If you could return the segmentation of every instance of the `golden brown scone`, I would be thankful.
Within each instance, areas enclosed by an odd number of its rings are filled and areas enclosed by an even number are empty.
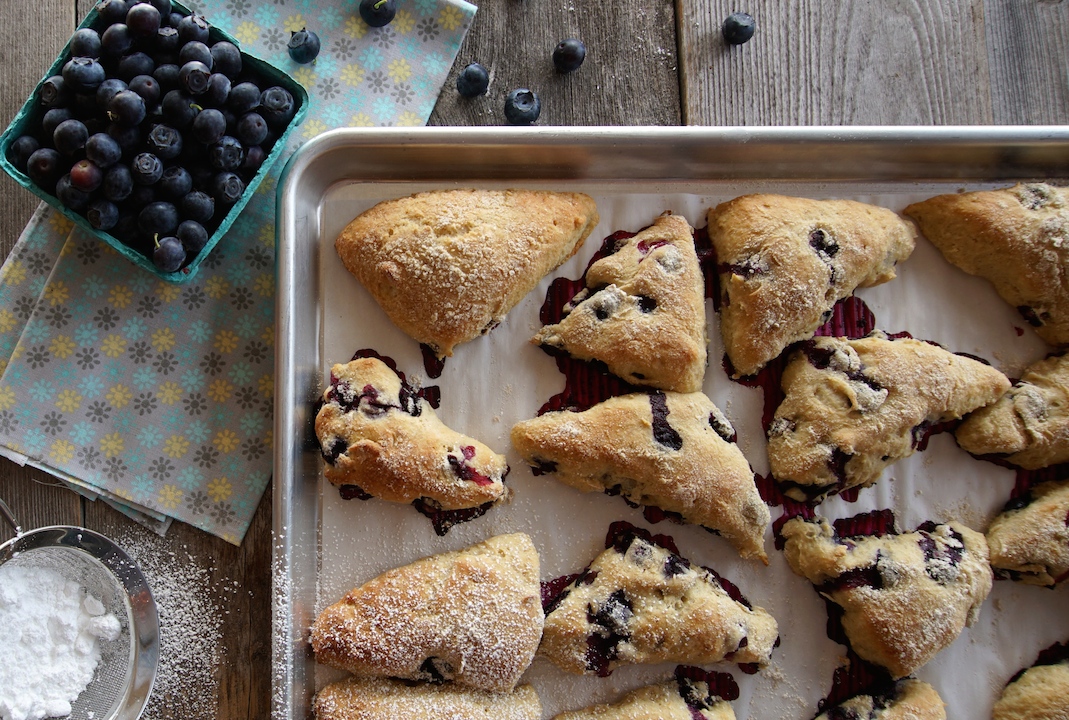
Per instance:
[[[558,348],[577,359],[603,361],[611,372],[633,384],[680,392],[701,391],[707,358],[707,345],[704,282],[693,240],[693,229],[683,217],[666,214],[635,236],[619,242],[613,253],[594,262],[586,273],[586,287],[570,301],[559,324],[544,326],[531,342]]]
[[[1069,229],[1069,189],[1034,182],[999,190],[940,195],[908,206],[904,212],[918,223],[922,232],[942,253],[946,259],[966,272],[990,280],[1000,296],[1019,311],[1042,339],[1055,346],[1069,344]]]
[[[1026,583],[1051,587],[1069,578],[1069,480],[1054,480],[1035,485],[1024,495],[1015,499],[995,518],[987,532],[987,539],[990,549],[992,566],[999,575]]]
[[[771,471],[786,496],[802,501],[819,499],[852,487],[873,485],[886,466],[912,454],[928,425],[955,419],[996,400],[1011,386],[1004,374],[977,360],[952,353],[936,345],[906,338],[893,340],[878,332],[858,340],[820,337],[802,344],[792,357],[784,371],[781,382],[785,396],[769,428],[768,452]]]
[[[1036,664],[1021,673],[1007,684],[1000,698],[993,707],[992,720],[1069,720],[1069,660],[1064,658],[1051,664]]]
[[[553,720],[735,720],[733,709],[728,701],[716,695],[706,682],[693,680],[678,675],[675,680],[638,688],[626,694],[617,702],[610,704],[601,704],[557,715]]]
[[[1019,381],[996,402],[969,415],[954,433],[961,448],[975,455],[1000,454],[1009,462],[1027,469],[1037,469],[1069,461],[1069,354],[1044,359],[1030,366]]]
[[[396,720],[403,718],[430,720],[540,720],[542,712],[540,701],[534,689],[528,685],[522,685],[507,693],[494,693],[467,688],[449,683],[440,684],[414,683],[385,678],[351,678],[327,685],[315,695],[313,706],[316,720]]]
[[[911,222],[886,209],[850,200],[817,200],[769,194],[746,195],[709,209],[708,232],[716,250],[721,290],[720,322],[726,353],[737,375],[753,375],[792,343],[809,338],[824,322],[837,301],[850,295],[857,287],[876,286],[895,278],[895,264],[908,258],[914,247],[917,232]]]
[[[503,479],[508,471],[506,459],[479,441],[452,430],[442,423],[431,406],[389,366],[378,358],[367,357],[332,366],[330,386],[323,393],[323,404],[316,417],[315,430],[326,462],[325,476],[333,485],[352,485],[375,497],[394,502],[408,503],[427,497],[444,510],[471,508],[502,500],[507,492]]]
[[[946,720],[945,704],[935,689],[926,682],[910,678],[896,681],[886,694],[863,694],[852,697],[818,716],[815,720],[845,720],[851,718],[871,720]]]
[[[549,605],[539,653],[567,672],[605,676],[621,665],[666,662],[706,664],[727,661],[766,665],[779,638],[776,620],[763,608],[751,606],[744,598],[734,599],[717,573],[706,568],[694,566],[686,559],[635,532],[618,533],[612,545],[602,553]]]
[[[554,473],[559,480],[584,492],[598,491],[619,494],[634,503],[679,514],[684,522],[701,525],[722,535],[744,557],[767,561],[763,535],[771,516],[757,490],[752,469],[734,441],[735,432],[726,418],[705,394],[650,391],[611,398],[583,412],[557,411],[515,424],[511,432],[511,443],[528,464],[540,471]]]
[[[491,330],[544,277],[576,252],[599,220],[593,199],[584,194],[538,191],[463,189],[427,192],[380,203],[355,218],[335,240],[335,247],[345,267],[363,284],[395,324],[414,339],[429,346],[440,358],[451,355],[455,346]]]
[[[928,662],[937,652],[955,640],[965,626],[974,622],[993,582],[985,537],[959,523],[940,524],[926,523],[910,533],[840,538],[826,519],[806,520],[797,516],[784,524],[785,556],[793,571],[813,583],[822,595],[843,608],[842,625],[851,647],[861,658],[886,668],[895,679],[907,676]]]
[[[533,659],[541,636],[544,619],[540,595],[538,554],[530,538],[522,532],[494,537],[462,550],[431,556],[385,573],[350,591],[342,600],[320,612],[311,630],[311,643],[317,661],[358,675],[385,676],[411,680],[450,681],[477,689],[495,692],[511,692]]]

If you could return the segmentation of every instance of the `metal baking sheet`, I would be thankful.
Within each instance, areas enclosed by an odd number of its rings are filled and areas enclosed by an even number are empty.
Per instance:
[[[319,609],[382,570],[516,529],[531,533],[542,555],[542,580],[580,570],[598,551],[610,521],[621,518],[675,537],[685,555],[735,581],[753,603],[766,607],[780,623],[783,642],[765,671],[747,676],[727,662],[712,668],[735,676],[742,695],[733,705],[739,718],[812,718],[845,649],[826,638],[824,605],[807,583],[793,575],[768,538],[770,567],[740,560],[725,543],[694,527],[647,523],[617,498],[579,494],[548,477],[534,478],[507,444],[512,423],[529,416],[564,383],[551,360],[526,342],[537,326],[537,312],[552,277],[577,277],[604,236],[617,229],[638,230],[666,209],[683,215],[699,228],[709,205],[754,191],[864,200],[899,210],[905,203],[942,192],[1001,186],[1020,180],[1069,180],[1069,127],[828,128],[445,128],[336,130],[310,141],[294,155],[283,174],[278,201],[274,519],[273,718],[309,718],[312,693],[337,673],[316,666],[307,642],[307,631]],[[602,221],[577,257],[545,279],[491,335],[460,347],[438,381],[424,377],[417,344],[395,329],[333,254],[333,239],[350,219],[376,202],[426,189],[475,186],[588,191],[597,200]],[[408,376],[442,387],[442,419],[508,455],[515,500],[439,538],[412,508],[376,501],[342,501],[322,479],[322,462],[312,429],[312,412],[330,366],[368,345],[396,359]],[[858,293],[876,313],[879,327],[948,343],[951,349],[981,355],[1012,375],[1046,350],[1030,331],[1018,338],[1020,322],[986,283],[954,269],[923,239],[894,282]],[[1003,683],[1045,646],[1069,639],[1068,588],[1051,591],[998,581],[977,624],[918,673],[943,694],[951,718],[986,717]],[[852,504],[833,497],[817,511],[834,518],[890,506],[904,530],[927,520],[959,519],[982,530],[1013,487],[1010,471],[970,459],[946,435],[934,437],[929,449],[894,465]],[[672,665],[622,668],[608,678],[571,677],[538,658],[526,676],[542,697],[546,715],[613,699],[625,690],[666,676]],[[729,381],[721,368],[718,320],[709,310],[710,362],[704,390],[736,425],[742,449],[757,472],[767,472],[758,392]]]

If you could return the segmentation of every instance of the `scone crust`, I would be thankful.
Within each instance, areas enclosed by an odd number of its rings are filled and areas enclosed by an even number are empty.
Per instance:
[[[903,212],[918,223],[922,232],[942,253],[946,259],[966,272],[989,280],[1003,299],[1021,312],[1042,339],[1055,346],[1069,344],[1069,232],[1069,189],[1031,182],[1004,189],[940,195],[908,206]]]
[[[462,550],[431,556],[385,573],[350,591],[342,600],[324,609],[317,617],[311,631],[311,642],[317,661],[359,675],[392,677],[415,680],[447,679],[468,687],[494,692],[511,692],[533,659],[541,637],[544,618],[541,604],[538,554],[529,536],[522,533],[497,536]]]
[[[572,300],[561,323],[544,326],[531,341],[559,349],[580,360],[601,360],[613,374],[633,384],[680,392],[701,391],[707,359],[707,344],[704,281],[693,242],[693,229],[684,218],[674,215],[662,215],[649,227],[618,245],[617,251],[594,262],[586,273],[587,288]]]
[[[1007,685],[1000,698],[993,707],[992,720],[1069,720],[1069,663],[1063,662],[1058,664],[1033,666],[1027,670],[1016,680]]]
[[[946,720],[945,704],[934,687],[923,681],[909,678],[894,683],[892,698],[880,698],[879,702],[871,695],[858,695],[836,706],[841,709],[842,714],[834,716],[845,718],[854,717],[872,720]],[[815,720],[835,720],[829,712],[821,713]]]
[[[659,684],[644,686],[627,693],[615,703],[597,705],[556,715],[553,720],[696,720],[700,718],[707,720],[735,720],[736,717],[729,702],[721,699],[700,710],[688,706],[682,696],[677,682],[668,682]]]
[[[894,679],[910,675],[957,638],[966,625],[972,624],[991,589],[993,579],[985,536],[955,521],[904,534],[839,539],[827,519],[807,520],[797,517],[786,522],[781,532],[785,540],[784,555],[793,571],[813,583],[823,595],[843,609],[842,626],[852,648],[861,658],[886,668]],[[860,574],[880,586],[854,580]]]
[[[668,550],[639,537],[634,537],[623,553],[613,546],[600,553],[583,573],[565,591],[563,599],[547,614],[539,653],[567,672],[588,674],[630,664],[670,662],[700,665],[728,660],[739,663],[767,664],[778,639],[778,627],[774,618],[761,607],[750,607],[733,599],[709,570],[694,566]],[[595,636],[612,646],[611,657],[605,658],[605,667],[592,666],[590,659],[590,638]]]
[[[987,538],[990,549],[992,566],[1002,574],[1025,583],[1052,587],[1069,579],[1069,480],[1043,482],[1030,489],[1031,501],[1022,508],[1003,511],[992,523],[987,532]]]
[[[502,500],[508,491],[502,481],[508,471],[507,459],[479,441],[448,428],[438,417],[429,403],[413,395],[396,372],[378,358],[368,357],[333,366],[331,384],[323,393],[323,403],[315,421],[315,432],[326,457],[325,478],[334,485],[354,485],[370,495],[393,502],[409,503],[420,498],[429,498],[445,510],[472,508]],[[344,450],[335,454],[330,451],[336,447]]]
[[[458,718],[473,720],[540,720],[542,712],[541,704],[535,691],[530,685],[523,685],[508,693],[493,693],[471,689],[449,683],[441,684],[420,683],[414,684],[386,678],[350,678],[323,687],[314,697],[313,708],[316,720],[396,720],[400,718],[419,718],[423,720],[454,720]]]
[[[818,200],[770,194],[745,195],[712,208],[708,214],[709,236],[716,250],[721,290],[720,320],[725,349],[737,376],[752,375],[792,343],[812,337],[836,302],[850,295],[857,288],[881,284],[895,278],[895,265],[912,254],[917,234],[912,222],[887,209],[851,200]]]
[[[786,495],[797,500],[817,499],[856,486],[871,486],[888,465],[913,453],[925,426],[961,417],[975,409],[996,401],[1010,386],[1009,380],[999,371],[979,361],[955,354],[935,345],[907,338],[891,340],[879,332],[858,340],[818,337],[796,350],[783,373],[781,383],[785,396],[769,428],[768,452],[771,471]]]
[[[1026,469],[1037,469],[1069,461],[1069,353],[1044,359],[1029,367],[1018,382],[996,402],[969,415],[955,432],[959,445],[974,455],[996,454],[1005,455],[1005,460]]]
[[[575,253],[599,220],[593,199],[584,194],[541,191],[462,189],[426,192],[380,203],[351,221],[335,241],[335,248],[345,267],[364,285],[390,318],[405,333],[430,347],[440,358],[451,355],[455,346],[478,336],[500,323],[508,312],[550,272]]]
[[[527,463],[537,468],[548,468],[557,479],[584,492],[617,491],[632,502],[680,514],[684,521],[716,530],[745,557],[767,561],[763,537],[770,520],[770,512],[757,491],[751,467],[736,443],[726,440],[735,434],[730,424],[704,393],[661,393],[657,391],[613,397],[583,412],[558,411],[515,424],[511,432],[511,443]],[[655,440],[655,432],[675,433],[680,447],[674,448]],[[663,402],[666,409],[665,423],[655,422],[653,406]]]

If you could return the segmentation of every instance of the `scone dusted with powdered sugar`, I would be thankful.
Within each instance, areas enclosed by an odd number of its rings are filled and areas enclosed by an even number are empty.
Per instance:
[[[326,686],[315,695],[313,707],[316,720],[397,720],[403,718],[430,720],[540,720],[542,716],[541,702],[531,685],[523,685],[510,692],[498,693],[476,690],[449,683],[414,683],[385,678],[350,678]]]
[[[961,417],[998,399],[1011,386],[1007,377],[989,365],[966,356],[957,355],[934,344],[906,338],[892,340],[879,331],[859,340],[819,337],[801,344],[791,357],[780,380],[785,396],[768,428],[768,453],[771,471],[785,495],[799,501],[819,500],[849,488],[872,486],[888,465],[913,454],[929,426]]]
[[[1034,485],[1026,492],[1011,500],[991,524],[986,534],[991,554],[991,565],[1000,576],[1029,584],[1052,587],[1069,579],[1069,480],[1053,480]]]
[[[770,512],[758,493],[752,469],[735,441],[735,432],[728,420],[704,393],[648,392],[612,397],[582,412],[557,411],[515,424],[511,432],[512,445],[538,473],[551,473],[559,480],[583,492],[602,492],[621,495],[630,502],[671,513],[684,522],[700,525],[723,536],[744,557],[767,561],[763,537],[770,520]]]
[[[1033,665],[1018,672],[1007,684],[992,711],[992,720],[1064,720],[1069,717],[1069,643],[1057,643],[1041,652]]]
[[[460,189],[427,192],[380,203],[355,218],[336,239],[335,248],[347,270],[361,282],[400,330],[429,347],[440,358],[452,355],[454,348],[492,329],[541,279],[575,253],[599,220],[593,199],[584,194],[541,191]]]
[[[842,626],[850,645],[859,657],[884,668],[896,679],[910,675],[957,638],[966,625],[974,623],[994,581],[984,536],[957,522],[944,524],[926,523],[913,532],[865,536],[839,536],[827,519],[794,517],[783,526],[784,554],[792,570],[815,585],[819,593],[842,609]]]
[[[475,508],[501,501],[507,495],[503,480],[509,469],[505,458],[477,440],[450,429],[439,419],[431,405],[397,370],[378,357],[358,357],[347,363],[334,365],[315,422],[315,431],[326,463],[325,478],[333,484],[388,501],[406,503],[427,500],[442,511]]]
[[[934,244],[948,261],[966,272],[989,280],[1002,298],[1016,309],[1042,339],[1054,346],[1069,346],[1069,189],[1041,183],[1028,183],[1003,189],[940,195],[908,206],[903,212],[917,222],[923,235]]]
[[[735,720],[735,715],[729,701],[738,698],[738,689],[728,675],[720,676],[728,679],[733,691],[730,698],[722,697],[714,687],[714,683],[703,677],[710,675],[699,668],[681,666],[676,669],[675,678],[666,682],[640,687],[627,693],[616,702],[596,705],[556,715],[553,720]]]
[[[820,714],[815,720],[847,720],[851,719],[880,720],[946,720],[945,704],[935,689],[927,683],[916,679],[899,679],[880,692],[872,691],[852,697]]]
[[[539,558],[531,539],[522,532],[494,537],[462,550],[435,555],[387,572],[350,591],[343,599],[319,613],[311,630],[311,644],[318,662],[362,676],[381,676],[434,682],[451,681],[463,686],[491,692],[511,692],[535,656],[544,622],[539,583]]]
[[[710,569],[693,565],[676,551],[673,544],[622,522],[610,529],[607,549],[549,602],[539,653],[567,672],[605,676],[621,665],[667,662],[707,664],[725,661],[766,665],[779,639],[777,622],[765,609],[751,605],[736,587]]]
[[[708,214],[708,233],[716,251],[720,284],[720,319],[725,351],[737,376],[753,375],[793,342],[809,338],[827,320],[835,302],[852,294],[856,288],[879,285],[895,278],[895,265],[909,257],[915,245],[916,231],[913,224],[890,210],[851,200],[818,200],[770,194],[745,195],[712,208]]]
[[[680,216],[666,214],[656,219],[652,225],[633,236],[618,241],[609,254],[596,260],[585,273],[586,286],[567,305],[561,322],[543,327],[531,342],[558,349],[578,359],[602,361],[612,373],[635,385],[679,392],[701,391],[707,359],[707,344],[704,281],[694,245],[692,227]]]

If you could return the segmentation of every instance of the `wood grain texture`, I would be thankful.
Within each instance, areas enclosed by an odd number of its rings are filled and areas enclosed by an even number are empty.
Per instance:
[[[756,20],[756,34],[742,46],[730,46],[721,39],[721,22],[738,6],[733,0],[679,1],[683,110],[685,125],[774,125],[989,124],[992,120],[982,0],[752,0],[746,7]]]

